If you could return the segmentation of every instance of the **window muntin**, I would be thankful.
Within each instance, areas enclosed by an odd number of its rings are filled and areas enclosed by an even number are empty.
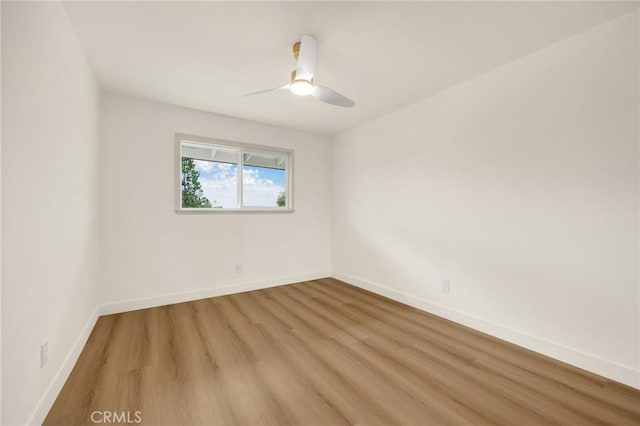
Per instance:
[[[291,171],[292,151],[275,148],[259,147],[245,144],[193,138],[177,137],[180,168],[179,173],[179,200],[178,211],[228,211],[249,210],[292,211],[291,189]]]

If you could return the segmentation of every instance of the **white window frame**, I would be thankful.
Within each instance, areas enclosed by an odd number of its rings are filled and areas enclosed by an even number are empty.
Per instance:
[[[175,168],[176,176],[176,212],[181,213],[243,213],[248,212],[261,213],[286,213],[294,211],[293,202],[293,163],[294,151],[289,149],[224,140],[176,133],[175,138],[176,162]],[[190,143],[238,151],[238,161],[237,165],[238,175],[238,208],[182,208],[182,184],[181,180],[182,160],[182,153],[181,148],[183,143]],[[286,179],[285,185],[286,207],[261,207],[242,206],[243,198],[243,190],[242,177],[245,153],[262,153],[281,153],[287,156],[285,171]]]

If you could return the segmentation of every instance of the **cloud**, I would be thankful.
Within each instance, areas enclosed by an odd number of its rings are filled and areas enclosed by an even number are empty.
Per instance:
[[[206,172],[201,173],[200,180],[205,197],[211,201],[214,206],[221,206],[225,208],[233,208],[237,207],[237,166],[226,163],[209,162],[212,167]]]
[[[256,168],[245,168],[243,171],[243,184],[248,185],[269,186],[274,184],[272,180],[260,177],[260,170]]]
[[[210,161],[198,160],[194,160],[195,166],[198,171],[206,173],[211,171],[216,163]]]

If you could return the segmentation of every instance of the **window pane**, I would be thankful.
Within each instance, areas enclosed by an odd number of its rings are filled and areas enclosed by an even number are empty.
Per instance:
[[[252,147],[242,144],[235,146],[233,142],[222,141],[221,145],[206,141],[185,139],[180,139],[179,146],[181,164],[180,175],[181,181],[179,205],[181,209],[241,209],[246,208],[251,209],[260,208],[290,210],[293,204],[288,189],[291,178],[291,160],[293,152]]]
[[[237,195],[238,191],[237,187],[238,181],[237,152],[234,151],[199,145],[183,144],[182,149],[182,168],[181,172],[182,194],[182,208],[236,208],[238,204]]]
[[[251,207],[286,207],[286,174],[287,160],[286,155],[276,154],[252,153],[245,153],[243,160],[243,205]]]

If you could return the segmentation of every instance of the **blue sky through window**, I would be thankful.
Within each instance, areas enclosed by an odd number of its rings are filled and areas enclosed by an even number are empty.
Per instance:
[[[243,168],[243,195],[244,205],[249,206],[258,206],[277,207],[277,200],[278,196],[285,188],[285,172],[284,170],[245,165]]]
[[[237,164],[200,160],[194,160],[197,169],[200,173],[200,181],[205,197],[209,199],[214,207],[233,208],[238,207],[237,192],[237,179],[238,173]],[[277,207],[277,197],[286,187],[286,172],[282,170],[251,166],[245,165],[243,169],[243,181],[244,205],[252,206]]]

